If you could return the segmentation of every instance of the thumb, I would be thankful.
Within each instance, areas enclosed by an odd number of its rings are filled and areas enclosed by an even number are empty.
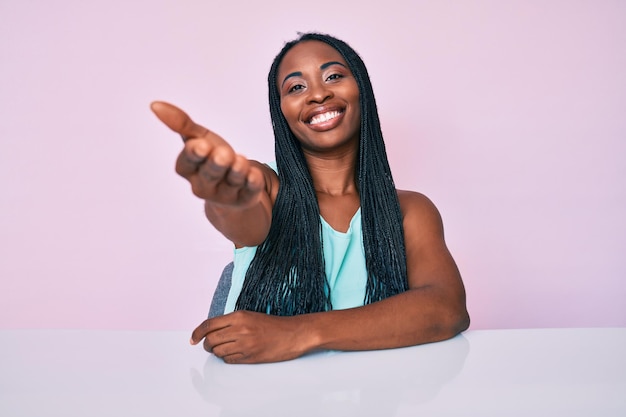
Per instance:
[[[203,137],[209,130],[195,123],[184,111],[173,105],[162,101],[155,101],[150,104],[151,109],[158,119],[172,130],[182,136],[184,140],[195,137]]]

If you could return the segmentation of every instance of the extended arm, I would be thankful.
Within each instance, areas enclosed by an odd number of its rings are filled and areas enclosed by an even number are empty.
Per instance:
[[[212,224],[237,246],[254,246],[260,244],[267,235],[271,221],[272,202],[276,192],[278,178],[270,168],[236,153],[224,139],[204,127],[193,122],[187,114],[173,105],[162,102],[153,102],[151,108],[158,118],[172,130],[182,136],[185,145],[176,162],[176,172],[188,180],[195,195],[205,200],[205,213]]]
[[[401,294],[362,307],[289,317],[279,317],[243,311],[205,321],[192,335],[192,343],[198,343],[205,337],[205,348],[228,362],[236,363],[253,362],[269,362],[292,359],[310,351],[321,349],[350,350],[367,350],[399,347],[439,341],[452,337],[469,327],[469,318],[465,304],[465,290],[457,267],[445,244],[441,219],[436,207],[425,197],[418,193],[401,192],[399,196],[404,216],[405,236],[409,290]]]

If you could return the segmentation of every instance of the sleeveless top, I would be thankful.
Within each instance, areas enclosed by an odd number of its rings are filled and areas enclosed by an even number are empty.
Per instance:
[[[323,252],[325,267],[325,273],[330,289],[330,298],[333,309],[345,309],[364,305],[367,274],[361,224],[361,212],[360,207],[351,220],[349,228],[345,233],[334,230],[321,216]],[[233,312],[242,288],[248,268],[256,252],[257,247],[251,247],[235,248],[234,253],[234,266],[231,285],[225,307],[224,314]]]

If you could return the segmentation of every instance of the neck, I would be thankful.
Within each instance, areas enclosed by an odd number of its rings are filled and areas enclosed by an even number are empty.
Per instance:
[[[357,189],[355,176],[356,158],[356,154],[350,154],[334,157],[323,157],[307,155],[307,163],[312,177],[315,190],[319,194],[326,194],[332,196],[340,196],[355,193]]]

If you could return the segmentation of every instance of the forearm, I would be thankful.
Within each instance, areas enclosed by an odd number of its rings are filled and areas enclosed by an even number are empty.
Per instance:
[[[244,208],[225,206],[216,204],[209,201],[205,201],[205,213],[207,218],[212,224],[212,225],[237,246],[257,246],[265,240],[271,223],[271,205],[268,198],[262,198],[257,204]]]
[[[277,316],[242,310],[206,320],[192,332],[192,344],[199,343],[204,337],[204,348],[229,363],[258,363],[290,360],[312,351],[323,349],[336,350],[373,350],[408,346],[438,341],[450,338],[467,328],[469,323],[464,297],[458,298],[435,291],[429,287],[421,287],[366,306],[351,309],[291,316]]]
[[[465,330],[469,325],[469,317],[465,308],[465,299],[452,302],[446,297],[437,294],[429,288],[422,288],[409,291],[372,304],[357,308],[304,315],[299,317],[306,351],[321,349],[344,350],[369,350],[401,347],[446,340]]]

